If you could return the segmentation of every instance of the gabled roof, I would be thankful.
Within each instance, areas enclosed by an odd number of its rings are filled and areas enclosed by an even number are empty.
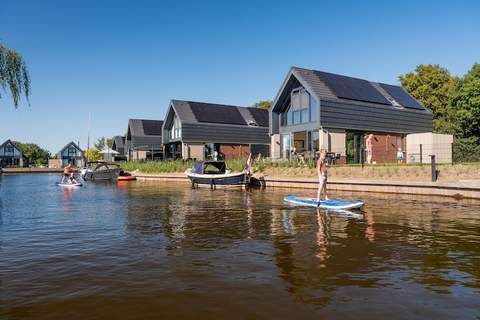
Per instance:
[[[123,150],[125,143],[125,137],[123,136],[114,136],[113,138],[113,142],[112,149],[117,150]]]
[[[0,149],[4,147],[6,144],[10,144],[14,146],[20,153],[22,153],[21,149],[11,140],[9,139],[8,138],[5,142],[0,145]]]
[[[159,120],[137,119],[129,119],[128,124],[131,136],[138,137],[145,137],[149,136],[156,137],[161,137],[162,133],[161,129],[164,121]]]
[[[173,108],[180,121],[184,123],[203,124],[216,124],[242,126],[255,126],[268,127],[269,123],[268,110],[250,107],[245,107],[229,105],[190,101],[178,100],[171,100],[170,106]],[[168,121],[168,111],[166,121]]]
[[[81,149],[80,148],[75,142],[71,141],[65,145],[58,153],[59,154],[61,154],[63,151],[64,150],[68,148],[68,147],[72,145],[76,148],[81,152],[83,153],[83,150]]]
[[[290,94],[291,90],[300,84],[320,100],[332,100],[372,105],[394,106],[430,112],[422,105],[400,86],[388,85],[352,77],[320,71],[296,67],[292,67],[282,85],[274,101],[272,110],[277,111],[283,107],[278,104],[284,100],[285,96]]]
[[[127,147],[138,150],[144,148],[148,149],[153,148],[159,148],[162,144],[162,131],[163,121],[159,120],[137,119],[129,119],[128,124],[128,131],[126,139],[131,143],[127,143]]]

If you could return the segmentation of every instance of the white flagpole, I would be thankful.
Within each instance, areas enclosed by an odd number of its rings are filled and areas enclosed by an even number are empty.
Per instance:
[[[87,139],[87,162],[86,166],[88,164],[89,160],[90,141],[90,131],[91,115],[89,111],[88,116],[88,122]]]

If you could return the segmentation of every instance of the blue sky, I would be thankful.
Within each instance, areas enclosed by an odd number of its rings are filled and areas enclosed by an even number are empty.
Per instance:
[[[24,104],[16,111],[9,97],[0,98],[0,141],[10,139],[36,143],[55,153],[69,141],[79,141],[83,148],[86,144],[88,112],[92,114],[92,139],[126,133],[128,118],[163,119],[170,99],[183,99],[248,106],[262,99],[273,99],[290,66],[300,66],[395,84],[399,74],[409,72],[421,63],[438,63],[457,75],[463,75],[480,57],[480,20],[478,16],[480,5],[478,1],[252,1],[59,1],[12,1],[3,2],[0,8],[0,41],[20,52],[29,65],[32,82],[31,107]]]

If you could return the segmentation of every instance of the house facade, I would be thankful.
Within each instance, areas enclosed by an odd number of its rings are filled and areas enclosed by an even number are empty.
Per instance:
[[[70,163],[75,167],[79,168],[84,166],[85,164],[84,157],[84,153],[77,144],[72,141],[63,147],[57,154],[57,159],[61,160],[61,166],[64,167],[68,165]]]
[[[125,137],[123,136],[115,136],[114,138],[113,136],[112,150],[113,150],[119,153],[115,155],[113,157],[114,162],[115,161],[123,161],[127,160],[127,156],[125,150]]]
[[[21,151],[15,144],[15,143],[10,140],[6,140],[3,144],[0,145],[0,168],[11,167],[23,167],[23,156]]]
[[[163,121],[157,120],[135,119],[130,119],[128,122],[128,126],[127,135],[125,139],[124,151],[128,161],[163,160],[162,130]]]
[[[365,161],[366,137],[372,133],[371,145],[372,161],[377,163],[396,162],[397,151],[406,152],[406,135],[414,133],[432,132],[432,113],[400,87],[314,70],[292,67],[289,71],[270,109],[271,157],[278,159],[288,159],[293,155],[301,154],[314,157],[321,148],[325,148],[337,163],[361,163]]]
[[[242,107],[209,103],[178,100],[171,100],[164,122],[162,132],[162,140],[165,147],[165,159],[188,159],[203,160],[216,157],[220,158],[231,159],[247,157],[251,153],[255,156],[260,155],[268,157],[270,152],[269,122],[268,111],[256,108]]]

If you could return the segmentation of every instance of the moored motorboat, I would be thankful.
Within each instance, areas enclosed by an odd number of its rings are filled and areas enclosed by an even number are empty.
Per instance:
[[[117,180],[118,176],[119,176],[122,169],[118,164],[100,161],[94,162],[89,162],[86,168],[81,171],[81,175],[84,180],[87,181],[110,180]]]
[[[117,180],[118,181],[134,181],[136,180],[136,176],[131,174],[127,172],[123,172],[123,170],[118,177]]]
[[[191,168],[186,170],[185,173],[188,176],[192,183],[192,187],[197,187],[200,185],[209,185],[212,189],[218,186],[244,186],[249,183],[250,175],[246,170],[242,172],[232,172],[227,169],[227,164],[223,161],[202,161],[200,162],[196,162]]]

